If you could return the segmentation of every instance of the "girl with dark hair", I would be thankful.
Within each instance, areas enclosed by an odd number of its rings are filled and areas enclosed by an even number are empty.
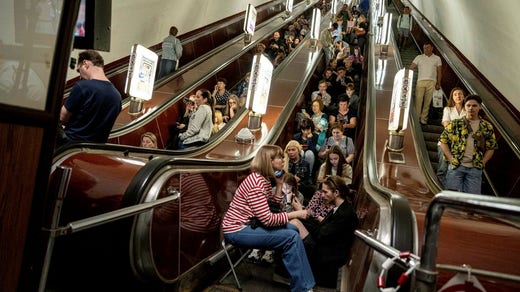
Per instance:
[[[341,149],[338,145],[333,145],[328,152],[326,161],[320,167],[317,179],[318,184],[324,181],[329,177],[333,175],[337,176],[343,179],[346,184],[351,184],[352,180],[353,173],[352,168],[347,162],[343,153]]]
[[[190,147],[200,146],[206,143],[210,138],[213,126],[214,116],[214,100],[209,91],[205,89],[201,89],[196,92],[196,97],[195,102],[197,106],[196,110],[191,114],[187,130],[184,132],[179,134],[179,149],[184,149]]]
[[[337,284],[337,280],[338,268],[345,264],[348,260],[351,246],[354,239],[354,232],[358,224],[358,219],[352,203],[354,199],[354,193],[345,183],[343,179],[337,176],[330,176],[325,179],[322,185],[322,195],[325,202],[333,207],[321,222],[313,220],[303,222],[297,219],[289,221],[298,227],[301,236],[304,241],[307,254],[317,285],[329,288],[335,288]],[[294,210],[303,210],[302,205],[294,199],[293,204]]]

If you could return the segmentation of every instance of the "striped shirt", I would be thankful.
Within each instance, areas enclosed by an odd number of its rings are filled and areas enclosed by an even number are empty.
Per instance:
[[[241,183],[236,192],[223,219],[222,226],[223,233],[230,233],[242,230],[249,224],[249,218],[255,217],[266,226],[278,226],[285,225],[288,221],[287,213],[271,213],[267,201],[268,199],[279,202],[282,200],[274,196],[270,182],[257,172],[253,172]]]

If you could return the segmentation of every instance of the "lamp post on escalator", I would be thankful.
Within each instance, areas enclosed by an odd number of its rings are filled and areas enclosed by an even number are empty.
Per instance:
[[[270,60],[262,54],[260,53],[254,56],[251,70],[250,83],[250,89],[248,90],[245,107],[250,110],[248,124],[248,129],[252,131],[256,131],[260,129],[262,124],[262,116],[266,113],[268,102],[272,73],[274,68]]]
[[[392,98],[389,117],[389,127],[388,125],[389,135],[387,149],[391,151],[399,152],[403,150],[404,134],[404,130],[406,130],[408,121],[411,101],[411,96],[413,77],[413,71],[408,69],[401,69],[396,74],[394,80],[394,85],[392,94]]]
[[[125,87],[125,93],[130,96],[130,103],[128,113],[132,115],[143,113],[143,105],[144,101],[151,100],[153,92],[155,76],[158,60],[158,55],[152,51],[139,44],[132,45],[128,69],[128,72]]]
[[[255,31],[257,14],[256,8],[251,4],[248,4],[245,17],[243,31],[244,29],[244,43],[248,45],[251,41]]]

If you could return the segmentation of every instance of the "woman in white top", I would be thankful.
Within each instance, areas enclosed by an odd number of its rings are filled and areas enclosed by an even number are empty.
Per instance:
[[[458,87],[454,87],[451,91],[449,100],[446,107],[444,107],[442,120],[441,124],[445,127],[449,125],[452,120],[463,118],[466,114],[463,103],[465,96],[464,90]],[[438,144],[438,152],[439,158],[437,170],[436,174],[439,180],[445,185],[445,179],[448,166],[448,162],[444,159],[444,155],[440,147],[440,141]]]

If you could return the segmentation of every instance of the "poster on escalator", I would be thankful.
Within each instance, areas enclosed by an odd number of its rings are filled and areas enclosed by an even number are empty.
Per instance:
[[[248,6],[246,12],[246,17],[244,23],[244,29],[243,27],[244,32],[252,36],[254,35],[255,29],[256,24],[257,12],[255,8],[252,4],[248,4]]]
[[[393,131],[399,131],[407,129],[407,123],[409,115],[413,77],[413,71],[408,69],[400,69],[396,74],[394,78],[394,82],[392,95],[392,99],[390,109],[388,130]]]
[[[154,87],[155,74],[158,61],[158,55],[154,52],[141,45],[136,44],[132,46],[125,88],[125,93],[132,97],[144,100],[149,100],[151,99]]]
[[[267,107],[272,75],[273,70],[273,66],[270,60],[262,54],[258,54],[253,57],[253,61],[250,80],[251,85],[247,95],[246,102],[246,107],[254,112],[258,114],[265,114]]]

